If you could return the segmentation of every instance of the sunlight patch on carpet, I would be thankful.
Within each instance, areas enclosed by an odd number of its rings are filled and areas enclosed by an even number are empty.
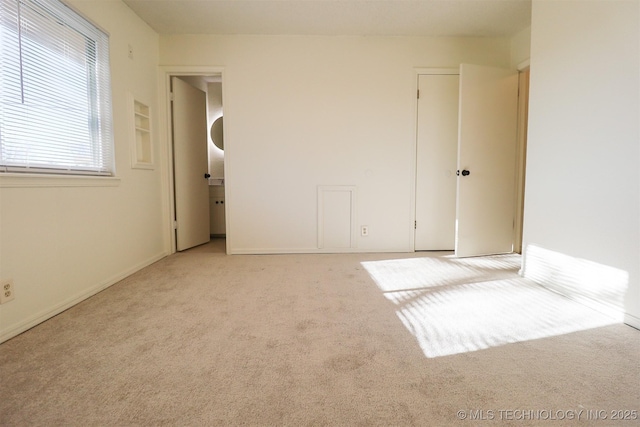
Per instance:
[[[396,313],[401,322],[414,337],[427,357],[431,358],[480,350],[512,343],[555,336],[617,323],[621,320],[600,313],[584,305],[549,290],[518,275],[521,257],[515,254],[475,258],[458,258],[447,256],[364,262],[362,264],[388,300],[396,306]]]

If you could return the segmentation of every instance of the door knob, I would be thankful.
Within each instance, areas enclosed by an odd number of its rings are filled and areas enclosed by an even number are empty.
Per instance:
[[[211,175],[209,173],[205,173],[204,176],[205,180],[206,179],[210,178]]]
[[[463,175],[461,176],[468,176],[470,173],[471,172],[467,170],[463,170],[461,174]]]

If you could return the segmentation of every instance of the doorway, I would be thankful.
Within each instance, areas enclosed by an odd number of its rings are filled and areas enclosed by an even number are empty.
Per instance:
[[[168,230],[166,243],[169,254],[186,249],[195,244],[184,244],[185,239],[180,234],[191,233],[194,226],[199,230],[195,245],[209,242],[214,233],[217,241],[223,241],[226,253],[226,197],[224,173],[224,150],[213,143],[211,130],[213,123],[222,116],[222,88],[223,84],[222,69],[218,67],[213,68],[163,67],[160,72],[161,89],[159,103],[166,115],[165,144],[165,175],[166,189],[164,201]],[[173,87],[175,77],[204,95],[204,101],[187,101],[189,114],[202,117],[198,125],[198,135],[195,140],[204,154],[188,161],[179,154],[180,142],[176,139],[177,123],[175,123],[176,94]],[[180,183],[180,168],[187,170],[193,169],[196,185],[200,187],[204,186],[204,191],[198,190],[195,200],[186,204],[194,205],[200,213],[195,220],[185,215],[179,204],[184,204],[184,185]],[[222,226],[212,233],[211,204],[217,207],[215,214],[222,217]],[[194,112],[192,104],[201,104]],[[187,184],[188,192],[191,193],[191,184]]]
[[[428,74],[418,74],[417,108],[416,171],[415,250],[438,250],[453,251],[455,246],[456,190],[456,174],[458,151],[459,69],[433,71]]]
[[[516,143],[518,135],[518,74],[513,70],[467,64],[462,64],[459,69],[422,73],[418,73],[418,92],[416,141],[416,193],[415,250],[454,250],[457,257],[475,256],[515,252],[516,234],[522,235],[516,224],[518,197],[522,191],[516,176],[524,172],[518,165],[516,159],[520,156],[524,157],[524,148],[519,152]],[[459,78],[457,88],[452,75]]]
[[[524,221],[524,199],[525,187],[528,120],[530,68],[528,62],[519,68],[518,83],[519,87],[518,108],[518,131],[517,148],[516,171],[516,211],[514,227],[515,231],[514,242],[514,252],[522,254],[523,229]]]

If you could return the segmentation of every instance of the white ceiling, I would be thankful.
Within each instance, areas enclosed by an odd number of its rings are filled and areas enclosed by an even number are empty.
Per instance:
[[[476,36],[489,37],[510,36],[530,25],[531,15],[531,0],[125,0],[123,1],[156,31],[161,34],[248,34],[271,35],[349,35],[412,36]]]

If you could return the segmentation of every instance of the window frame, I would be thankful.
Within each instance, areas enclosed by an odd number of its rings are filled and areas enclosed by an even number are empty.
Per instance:
[[[67,165],[63,160],[55,164],[55,155],[44,159],[48,164],[27,161],[19,163],[0,152],[0,187],[31,186],[70,186],[117,185],[116,172],[115,149],[113,129],[112,94],[110,66],[110,46],[109,33],[65,1],[61,0],[1,0],[7,8],[13,6],[17,12],[15,16],[18,21],[13,37],[19,41],[18,53],[22,59],[23,53],[21,29],[25,22],[19,13],[22,7],[32,8],[28,13],[45,12],[48,25],[51,21],[63,26],[65,31],[70,31],[84,37],[91,46],[96,46],[95,57],[89,51],[84,55],[82,65],[86,71],[83,79],[76,82],[79,93],[85,93],[87,98],[86,104],[74,104],[81,117],[86,117],[85,137],[80,138],[80,148],[94,154],[91,163]],[[65,149],[59,152],[64,159],[74,151],[70,142],[65,141]],[[45,28],[44,33],[54,43],[61,41],[55,37],[61,35],[53,32],[48,34]],[[67,56],[59,55],[55,60],[56,64],[63,64]],[[16,179],[24,178],[24,184],[17,184]],[[58,140],[65,140],[64,130]],[[9,33],[12,28],[6,27],[2,31]],[[34,98],[41,102],[46,95]],[[13,120],[19,119],[21,115],[15,114]],[[44,42],[37,47],[46,49]],[[24,72],[20,70],[21,82]],[[26,135],[25,140],[33,140]],[[51,109],[55,108],[60,104],[55,104]],[[98,184],[101,179],[106,182]],[[24,146],[30,146],[28,141]]]

